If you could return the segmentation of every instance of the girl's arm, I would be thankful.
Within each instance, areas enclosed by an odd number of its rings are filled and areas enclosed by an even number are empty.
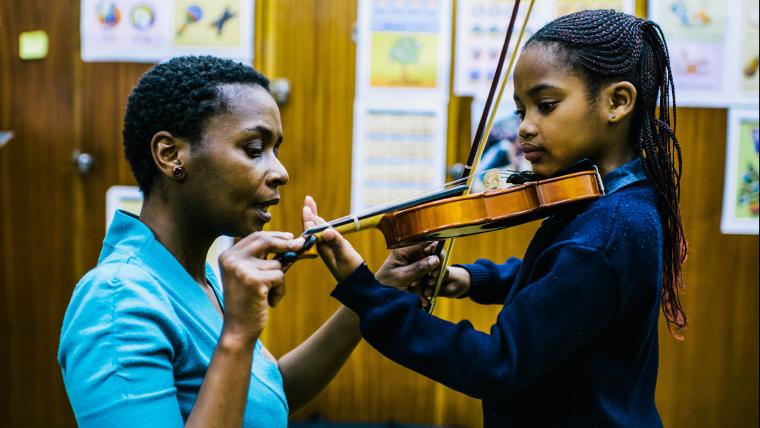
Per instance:
[[[498,264],[486,259],[478,259],[474,264],[458,265],[469,273],[470,281],[469,290],[459,297],[468,297],[477,303],[486,304],[503,304],[516,278],[521,265],[521,260],[517,258],[513,257],[501,264]]]
[[[378,283],[367,267],[361,267],[336,287],[332,295],[359,315],[362,334],[369,343],[392,360],[461,392],[477,398],[503,398],[528,386],[547,372],[565,361],[609,324],[618,308],[617,281],[604,253],[599,250],[576,246],[567,246],[554,253],[552,263],[543,275],[520,291],[514,300],[502,309],[489,334],[475,330],[467,320],[454,324],[435,317],[421,310],[417,296]]]

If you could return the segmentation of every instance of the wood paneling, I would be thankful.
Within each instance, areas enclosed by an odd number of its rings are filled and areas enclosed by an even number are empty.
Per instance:
[[[74,426],[55,358],[62,315],[76,280],[95,264],[104,232],[105,190],[114,184],[135,184],[122,153],[121,124],[127,93],[148,65],[80,62],[77,0],[57,2],[0,0],[0,129],[15,129],[17,137],[0,152],[0,426],[17,427]],[[685,341],[677,341],[661,330],[661,362],[657,400],[666,427],[758,426],[758,237],[719,234],[726,124],[726,110],[680,109],[679,134],[684,150],[683,208],[690,251],[686,267],[687,289],[682,298],[691,322]],[[351,37],[357,9],[356,0],[257,0],[256,5],[256,67],[271,77],[288,77],[292,86],[291,102],[281,109],[286,142],[280,153],[292,180],[283,190],[283,203],[277,207],[271,228],[300,232],[300,206],[305,195],[314,195],[325,218],[341,217],[349,211],[351,152],[356,47]],[[465,427],[482,426],[480,403],[401,368],[363,342],[332,384],[294,418],[304,419],[315,413],[332,420],[459,424]],[[305,338],[339,306],[328,295],[334,282],[318,261],[297,263],[288,274],[288,296],[273,312],[263,339],[276,355],[282,355]],[[522,254],[535,229],[535,223],[508,230],[458,240],[454,253],[455,263],[485,256],[496,260]],[[469,99],[452,97],[449,113],[449,163],[465,159],[469,142]],[[498,313],[498,306],[481,306],[465,301],[442,301],[435,312],[449,320],[470,319],[479,330],[487,331]],[[43,61],[24,62],[17,58],[18,32],[44,28],[51,36],[51,55]],[[380,233],[370,232],[349,237],[373,268],[379,266],[386,254]],[[75,148],[93,154],[97,166],[89,175],[80,176],[70,162]]]
[[[686,289],[681,298],[691,322],[683,341],[674,340],[667,332],[662,321],[660,330],[661,358],[657,397],[665,426],[758,426],[758,236],[723,235],[719,232],[723,190],[723,166],[725,161],[726,111],[722,109],[679,109],[678,137],[684,151],[684,174],[682,194],[682,207],[687,238],[690,246],[685,269]]]
[[[78,40],[70,35],[79,33],[71,2],[53,2],[31,0],[26,2],[0,1],[0,73],[3,77],[0,89],[0,129],[13,129],[16,134],[14,140],[0,150],[0,234],[2,267],[0,291],[2,295],[0,338],[0,387],[2,392],[0,426],[15,427],[61,425],[72,419],[56,360],[56,354],[61,322],[75,277],[70,260],[72,246],[72,186],[77,177],[71,159],[75,143],[73,136],[75,124],[72,109],[74,95],[72,54],[77,51]],[[50,37],[50,55],[39,61],[21,61],[18,56],[18,38],[20,31],[45,30]]]

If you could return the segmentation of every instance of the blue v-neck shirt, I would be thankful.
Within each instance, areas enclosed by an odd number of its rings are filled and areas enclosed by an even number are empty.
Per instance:
[[[75,289],[63,321],[58,356],[66,389],[78,424],[83,427],[113,427],[166,428],[183,426],[193,407],[222,329],[223,320],[204,292],[166,248],[156,240],[151,230],[131,214],[118,211],[108,231],[97,267],[84,276]],[[277,364],[262,353],[262,343],[256,341],[243,427],[287,427],[288,406]],[[207,278],[223,309],[223,294],[211,268],[207,266]]]
[[[488,333],[478,331],[467,321],[452,323],[422,312],[418,296],[381,285],[365,266],[335,288],[332,295],[360,315],[362,336],[382,353],[402,365],[482,401],[485,428],[522,427],[658,427],[662,425],[654,402],[658,362],[658,323],[662,276],[662,232],[654,188],[645,173],[639,157],[604,176],[607,195],[584,206],[544,220],[522,259],[512,258],[500,264],[483,259],[464,267],[471,273],[470,299],[485,304],[501,304],[502,308]]]

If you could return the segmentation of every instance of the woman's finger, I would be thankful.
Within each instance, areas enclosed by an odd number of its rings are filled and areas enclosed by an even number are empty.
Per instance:
[[[299,250],[303,247],[305,240],[301,237],[294,239],[287,239],[280,235],[268,234],[262,234],[258,239],[254,240],[242,248],[244,254],[261,259],[266,259],[269,254],[281,254],[290,251],[295,251]]]

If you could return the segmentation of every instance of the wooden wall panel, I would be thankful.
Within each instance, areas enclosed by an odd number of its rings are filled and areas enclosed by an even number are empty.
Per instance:
[[[682,342],[670,337],[662,321],[660,330],[661,359],[657,398],[665,426],[758,426],[758,236],[723,235],[719,232],[723,190],[723,166],[725,161],[726,111],[722,109],[679,109],[678,137],[684,152],[684,175],[682,193],[682,207],[687,238],[690,246],[685,269],[686,289],[681,298],[691,322]]]
[[[77,48],[77,40],[69,36],[79,31],[70,3],[32,0],[24,2],[0,1],[0,73],[3,77],[0,89],[0,129],[13,129],[17,135],[8,145],[0,148],[0,256],[3,260],[0,281],[2,323],[0,332],[0,427],[61,426],[72,419],[56,360],[56,353],[61,321],[75,277],[69,256],[73,237],[70,232],[73,219],[71,208],[72,185],[77,176],[70,159],[75,146],[72,102],[74,95],[72,54]],[[45,30],[50,38],[50,55],[42,61],[21,61],[18,56],[18,36],[21,31]]]

